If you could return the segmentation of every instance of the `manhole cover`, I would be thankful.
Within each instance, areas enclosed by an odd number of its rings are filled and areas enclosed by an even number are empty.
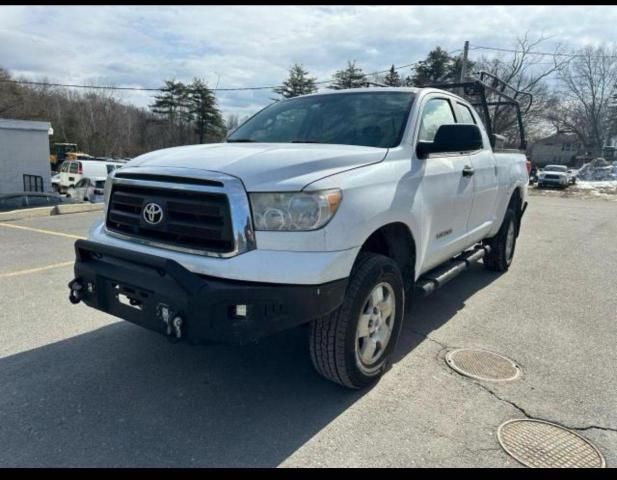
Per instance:
[[[560,426],[540,420],[516,419],[507,421],[500,426],[497,433],[499,443],[506,452],[521,463],[529,467],[538,468],[602,468],[606,466],[604,458],[597,448],[581,436]]]
[[[488,351],[472,349],[456,349],[447,353],[445,358],[448,365],[455,370],[463,375],[473,378],[486,381],[510,381],[519,377],[521,373],[520,367],[509,359],[501,355]]]

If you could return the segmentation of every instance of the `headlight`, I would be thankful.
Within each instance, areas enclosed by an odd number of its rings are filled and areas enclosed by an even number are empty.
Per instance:
[[[334,215],[342,199],[342,194],[339,189],[310,192],[278,193],[253,193],[249,194],[253,217],[256,230],[265,231],[302,231],[315,230],[325,225]]]

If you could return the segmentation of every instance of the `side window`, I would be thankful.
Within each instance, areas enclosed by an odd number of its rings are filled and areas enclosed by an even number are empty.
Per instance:
[[[69,165],[69,173],[77,173],[78,169],[77,162],[71,162]]]
[[[457,102],[457,105],[460,119],[460,123],[471,123],[476,124],[476,122],[469,108],[465,105]]]
[[[433,142],[438,129],[441,125],[448,124],[452,124],[456,123],[452,109],[449,101],[442,98],[432,98],[425,104],[421,120],[419,136],[419,141]]]

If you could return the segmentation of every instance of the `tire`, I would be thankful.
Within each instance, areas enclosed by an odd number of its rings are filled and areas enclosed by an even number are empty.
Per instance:
[[[491,247],[491,252],[484,257],[484,265],[488,270],[500,272],[506,272],[509,268],[512,262],[515,250],[517,233],[518,229],[516,214],[512,208],[508,208],[501,226],[496,236],[484,242]]]
[[[360,389],[374,384],[391,367],[391,357],[397,343],[404,317],[404,284],[398,264],[386,256],[364,252],[358,259],[351,273],[344,301],[339,308],[330,314],[312,322],[310,336],[310,353],[313,364],[318,373],[329,380],[352,389]],[[369,313],[369,309],[376,303],[383,306],[383,313],[378,306],[379,313]],[[362,359],[372,359],[368,363]],[[391,313],[387,314],[389,304]],[[384,343],[379,347],[380,339]]]

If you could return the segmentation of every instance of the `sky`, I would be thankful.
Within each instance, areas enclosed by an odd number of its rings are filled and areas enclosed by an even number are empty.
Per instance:
[[[458,54],[467,40],[471,43],[470,60],[482,55],[495,56],[498,52],[478,50],[474,45],[514,49],[518,37],[528,32],[532,39],[542,34],[550,39],[541,45],[541,51],[550,51],[559,43],[569,52],[585,46],[617,41],[617,6],[255,6],[93,6],[0,6],[0,65],[14,75],[60,83],[158,88],[166,78],[190,82],[195,76],[204,79],[210,87],[228,88],[277,85],[286,79],[290,64],[300,63],[319,80],[327,80],[349,60],[354,60],[367,73],[416,62],[437,46]],[[216,92],[219,105],[224,114],[251,115],[278,96],[266,90],[254,92]],[[123,92],[118,95],[122,101],[144,107],[152,102],[152,92]],[[406,75],[412,73],[406,68],[400,72]]]

